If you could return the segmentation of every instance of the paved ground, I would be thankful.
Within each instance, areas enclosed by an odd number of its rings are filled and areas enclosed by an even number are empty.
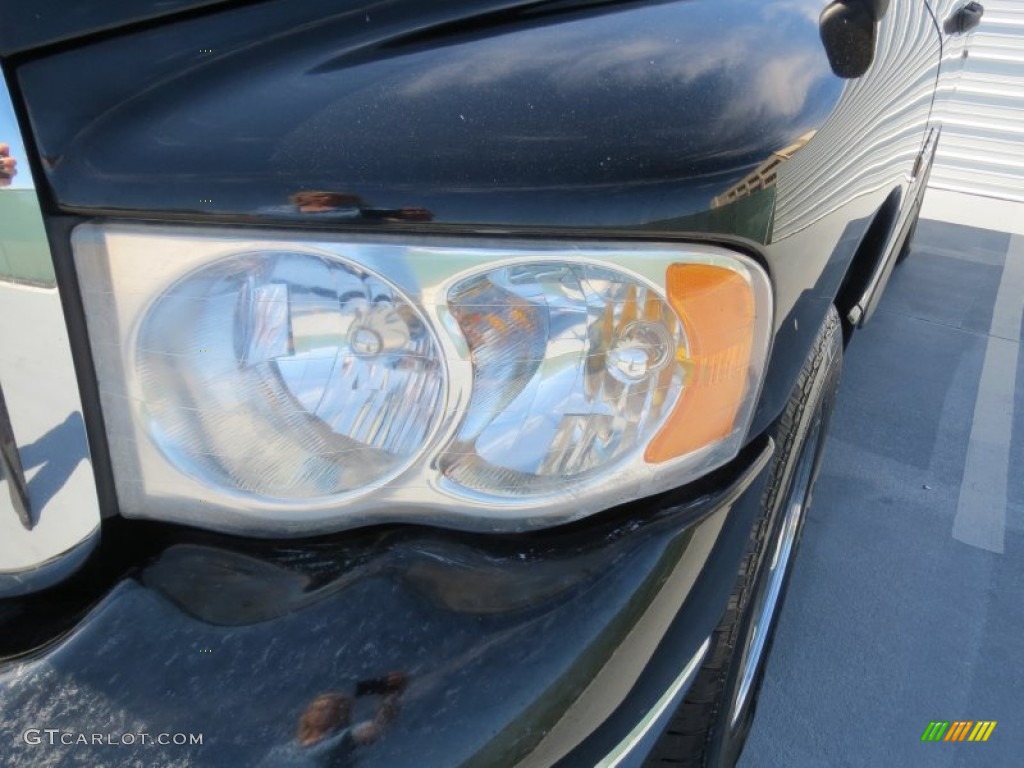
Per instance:
[[[878,313],[847,350],[841,396],[824,465],[779,627],[753,731],[740,768],[800,768],[804,766],[1024,766],[1024,352],[1020,351],[1024,281],[1024,236],[922,220],[910,259],[895,275]],[[921,735],[931,720],[998,720],[988,743],[921,743]],[[962,211],[949,217],[998,225],[984,200],[963,201],[987,209],[987,221]],[[1024,209],[1000,228],[1021,230]]]

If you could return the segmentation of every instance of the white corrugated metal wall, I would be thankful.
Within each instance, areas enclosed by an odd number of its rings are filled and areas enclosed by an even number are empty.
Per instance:
[[[971,42],[969,57],[953,98],[942,107],[944,130],[930,184],[934,187],[1024,202],[1024,0],[982,0],[986,13]]]

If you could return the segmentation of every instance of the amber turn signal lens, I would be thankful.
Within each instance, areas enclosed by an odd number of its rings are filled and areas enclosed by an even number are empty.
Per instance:
[[[748,375],[755,333],[756,307],[755,295],[749,282],[734,270],[709,264],[671,264],[667,269],[666,284],[669,303],[681,320],[687,343],[678,349],[677,354],[686,371],[682,394],[663,427],[646,448],[645,460],[650,463],[659,463],[690,453],[729,436],[736,427],[737,417],[748,394]]]

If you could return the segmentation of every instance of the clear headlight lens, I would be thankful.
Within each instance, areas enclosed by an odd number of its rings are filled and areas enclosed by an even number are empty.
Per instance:
[[[445,377],[439,349],[419,312],[393,286],[353,265],[310,253],[270,252],[239,254],[199,268],[167,288],[147,311],[138,335],[136,364],[150,435],[177,467],[212,486],[224,486],[271,499],[304,499],[340,494],[375,483],[404,468],[422,449],[441,412]]]
[[[591,265],[542,262],[503,267],[460,281],[450,290],[447,298],[469,347],[474,365],[472,397],[467,415],[454,443],[441,458],[444,474],[454,482],[473,489],[505,497],[564,491],[566,485],[590,477],[632,453],[642,452],[665,419],[684,385],[685,369],[679,350],[686,350],[685,334],[673,311],[654,288],[618,271]]]
[[[580,243],[571,247],[523,242],[420,238],[416,241],[304,233],[300,243],[291,235],[139,225],[82,225],[73,241],[122,514],[258,535],[304,535],[378,521],[414,521],[473,529],[514,530],[557,524],[679,485],[733,458],[746,435],[766,361],[772,310],[768,276],[751,259],[724,249],[692,245]]]

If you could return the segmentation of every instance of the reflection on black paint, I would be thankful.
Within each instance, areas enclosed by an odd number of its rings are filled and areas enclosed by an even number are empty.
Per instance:
[[[352,193],[323,190],[307,190],[290,194],[288,204],[263,208],[257,213],[270,216],[296,216],[322,218],[330,220],[352,220],[386,222],[399,222],[403,221],[428,222],[433,219],[433,214],[425,208],[413,206],[405,206],[392,209],[376,208],[371,206],[360,196]]]
[[[600,552],[579,552],[571,557],[572,569],[559,559],[542,558],[528,567],[509,567],[508,561],[485,556],[477,550],[448,541],[430,539],[396,545],[365,563],[353,565],[327,577],[321,570],[330,564],[312,554],[306,561],[317,563],[314,575],[285,563],[256,557],[232,550],[195,544],[179,544],[168,547],[140,575],[141,582],[165,597],[187,614],[203,622],[220,626],[248,626],[312,607],[351,586],[354,582],[372,577],[398,580],[427,602],[443,610],[476,615],[496,615],[554,602],[600,572],[606,556]]]
[[[801,136],[793,143],[781,149],[773,151],[751,171],[724,190],[717,190],[707,210],[692,214],[652,223],[649,228],[661,230],[667,229],[700,232],[726,232],[763,244],[769,243],[772,237],[773,217],[777,193],[776,189],[780,167],[808,144],[817,131],[812,130]]]
[[[474,756],[491,764],[510,764],[552,725],[547,721],[581,693],[612,652],[630,653],[632,619],[646,611],[688,549],[694,529],[686,526],[708,497],[652,519],[611,521],[565,537],[484,538],[418,531],[358,534],[311,544],[240,542],[234,547],[200,543],[171,545],[107,592],[85,620],[42,659],[0,670],[0,715],[11,729],[35,727],[25,719],[45,710],[56,713],[46,727],[120,729],[126,723],[153,732],[202,732],[202,747],[108,747],[88,753],[93,761],[143,759],[151,764],[187,757],[209,764],[255,764],[295,737],[295,719],[323,692],[354,696],[353,723],[375,720],[389,674],[396,670],[413,683],[403,691],[401,714],[380,725],[380,737],[352,751],[359,765],[452,764]],[[494,730],[459,726],[482,713]],[[11,765],[33,765],[31,752],[17,752]],[[664,596],[681,604],[686,594]]]
[[[271,750],[259,766],[263,768],[344,768],[355,764],[357,750],[378,740],[398,715],[400,698],[408,684],[408,676],[402,672],[391,672],[379,678],[359,681],[356,685],[354,695],[335,692],[319,694],[307,705],[299,718],[297,732],[294,739]],[[374,716],[353,725],[352,721],[357,697],[369,697],[378,698]]]
[[[438,47],[410,44],[407,38],[453,22],[454,7],[409,4],[362,19],[320,13],[321,22],[301,26],[299,6],[289,16],[270,5],[227,15],[235,24],[212,17],[105,42],[100,51],[85,47],[24,67],[23,86],[41,114],[59,109],[63,122],[40,121],[38,132],[42,153],[65,158],[49,175],[59,198],[71,205],[196,211],[198,198],[216,200],[205,212],[262,214],[298,189],[343,189],[392,211],[408,204],[411,195],[440,222],[622,227],[640,226],[707,210],[708,200],[752,171],[766,155],[820,125],[832,109],[843,85],[829,69],[810,2],[784,4],[719,0],[621,6],[601,4],[572,13],[493,27],[463,24]],[[219,52],[214,62],[196,64],[193,46],[181,51],[174,41],[191,30]],[[249,26],[271,25],[276,12],[283,30],[259,44],[232,42]],[[155,52],[142,62],[140,50]]]

